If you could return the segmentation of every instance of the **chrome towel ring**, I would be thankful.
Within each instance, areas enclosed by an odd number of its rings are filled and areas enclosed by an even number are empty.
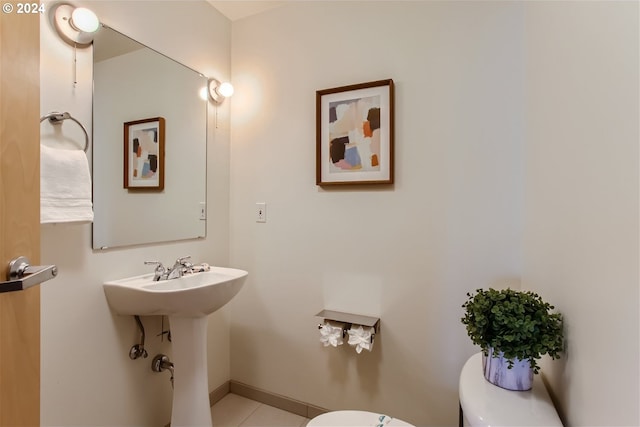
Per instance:
[[[60,125],[64,120],[69,119],[75,122],[80,126],[83,131],[85,135],[85,143],[84,152],[86,153],[89,147],[89,137],[88,133],[86,129],[77,119],[72,116],[67,112],[62,113],[58,112],[52,112],[45,115],[40,118],[40,124],[47,118],[51,124],[56,125]]]

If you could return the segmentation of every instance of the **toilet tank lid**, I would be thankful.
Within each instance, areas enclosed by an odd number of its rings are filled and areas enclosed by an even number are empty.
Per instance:
[[[464,416],[472,427],[505,426],[548,426],[563,426],[548,393],[539,375],[535,375],[532,389],[528,391],[514,391],[503,389],[488,382],[484,377],[482,369],[482,353],[477,353],[469,358],[461,371],[459,383],[459,397]]]

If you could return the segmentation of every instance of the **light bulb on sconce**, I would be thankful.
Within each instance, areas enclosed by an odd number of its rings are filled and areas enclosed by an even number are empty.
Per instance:
[[[227,82],[220,83],[218,80],[211,78],[208,82],[208,90],[210,98],[216,103],[220,104],[227,98],[233,95],[234,91],[233,85],[231,83]]]
[[[69,23],[73,28],[81,32],[88,33],[93,33],[97,31],[99,27],[99,21],[95,13],[89,9],[80,7],[82,8],[76,8],[72,13]]]
[[[99,20],[94,12],[86,8],[76,8],[68,4],[60,4],[54,8],[54,21],[55,27],[60,37],[69,44],[75,47],[84,47],[91,44],[95,33],[99,28],[100,24]]]
[[[226,98],[228,98],[232,96],[234,92],[234,88],[232,84],[228,82],[224,82],[217,88],[217,92],[221,95]]]

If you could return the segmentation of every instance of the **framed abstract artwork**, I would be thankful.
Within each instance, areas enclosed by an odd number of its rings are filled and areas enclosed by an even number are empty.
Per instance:
[[[124,188],[132,189],[160,191],[164,189],[165,139],[165,119],[160,117],[133,121],[124,123]]]
[[[393,79],[382,80],[316,91],[316,184],[322,186],[352,184],[392,184],[394,180],[394,88]]]

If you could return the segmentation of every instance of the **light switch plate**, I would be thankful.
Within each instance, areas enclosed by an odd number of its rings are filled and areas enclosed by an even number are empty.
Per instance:
[[[264,202],[257,202],[256,205],[256,209],[255,213],[256,217],[256,222],[262,223],[266,223],[266,203]]]

